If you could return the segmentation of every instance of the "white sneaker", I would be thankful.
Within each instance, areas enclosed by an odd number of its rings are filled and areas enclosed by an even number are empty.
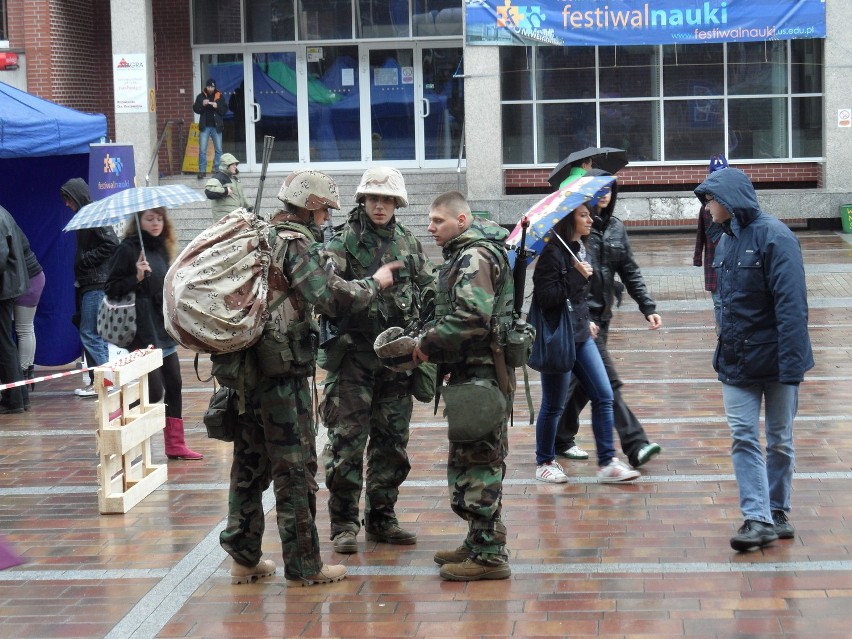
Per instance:
[[[551,483],[564,483],[568,482],[568,478],[565,474],[563,469],[556,461],[551,461],[537,466],[536,471],[536,479],[540,481]]]
[[[570,448],[562,452],[557,454],[563,457],[574,460],[587,460],[589,457],[589,453],[586,451],[575,445]]]
[[[606,483],[610,483],[633,480],[640,476],[639,471],[630,468],[618,459],[614,457],[607,466],[598,468],[597,475],[599,481]]]
[[[93,397],[97,396],[97,392],[94,388],[94,384],[89,384],[88,386],[74,390],[76,396],[83,397]]]

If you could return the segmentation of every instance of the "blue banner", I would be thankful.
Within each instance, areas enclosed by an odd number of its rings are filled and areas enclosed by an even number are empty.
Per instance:
[[[133,145],[103,143],[90,145],[89,164],[89,184],[92,200],[96,201],[113,194],[135,186],[135,167]]]
[[[508,45],[601,46],[655,44],[689,44],[822,38],[826,37],[825,0],[539,0],[466,0],[466,44],[471,45]]]

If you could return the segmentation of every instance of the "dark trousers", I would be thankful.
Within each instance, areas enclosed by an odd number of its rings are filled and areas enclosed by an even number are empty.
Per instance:
[[[12,338],[12,334],[14,326],[14,299],[0,300],[0,383],[10,383],[21,381],[22,373],[18,356],[17,346]],[[2,403],[8,408],[15,409],[22,408],[25,403],[25,387],[15,387],[2,392]]]
[[[609,322],[597,322],[600,329],[596,343],[605,367],[614,395],[613,409],[615,429],[619,436],[622,450],[631,465],[636,465],[639,450],[649,442],[643,427],[637,418],[626,404],[619,390],[623,383],[620,379],[607,349],[608,328]],[[572,376],[569,388],[569,396],[557,428],[555,450],[564,451],[575,445],[575,438],[579,429],[579,416],[589,399],[576,377]]]

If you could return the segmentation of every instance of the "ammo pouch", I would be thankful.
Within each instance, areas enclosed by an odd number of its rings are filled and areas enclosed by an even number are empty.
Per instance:
[[[243,388],[253,386],[256,379],[256,369],[253,358],[246,357],[246,351],[234,351],[236,352],[211,354],[211,372],[220,385],[235,388]]]
[[[238,421],[237,392],[232,388],[222,386],[212,395],[208,408],[202,417],[207,430],[208,437],[227,442],[232,442],[235,437]]]
[[[344,357],[349,349],[355,343],[349,332],[337,335],[324,343],[319,350],[317,360],[317,365],[329,372],[336,372],[340,367]]]
[[[535,329],[531,324],[519,319],[514,322],[506,333],[504,350],[505,354],[505,359],[507,367],[516,368],[523,366],[527,363],[535,338],[536,333]]]
[[[429,362],[423,362],[412,370],[412,384],[411,388],[414,398],[421,402],[427,403],[432,401],[435,395],[437,378],[437,365]]]
[[[482,378],[442,387],[441,392],[445,405],[444,413],[448,422],[448,438],[451,443],[467,443],[496,438],[506,417],[507,401],[505,396],[499,389],[495,381]]]
[[[313,374],[315,363],[315,357],[316,331],[312,329],[311,323],[306,320],[289,325],[286,335],[274,329],[265,330],[260,340],[253,348],[257,361],[260,373],[265,377],[296,376],[304,376]]]

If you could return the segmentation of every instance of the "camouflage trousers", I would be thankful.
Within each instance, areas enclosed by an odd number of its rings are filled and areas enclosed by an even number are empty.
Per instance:
[[[373,352],[349,352],[338,369],[327,378],[321,412],[324,423],[328,429],[330,457],[326,462],[325,482],[329,492],[329,513],[331,524],[331,538],[344,530],[359,532],[359,502],[364,482],[364,459],[366,454],[365,523],[368,529],[378,530],[398,523],[394,511],[399,493],[399,487],[409,475],[410,467],[407,451],[410,421],[413,407],[410,375],[384,369]]]
[[[316,524],[317,460],[315,444],[316,432],[312,417],[313,405],[307,378],[268,378],[246,393],[246,412],[240,416],[234,443],[233,461],[230,475],[229,512],[226,529],[220,534],[220,544],[238,563],[254,567],[262,557],[261,545],[264,528],[262,493],[273,483],[278,526],[287,578],[303,578],[317,573],[323,567]]]
[[[506,472],[505,460],[509,452],[508,437],[508,414],[501,424],[495,424],[495,430],[491,438],[476,442],[462,444],[450,442],[447,469],[447,475],[452,511],[468,522],[468,533],[464,543],[477,562],[490,565],[496,565],[508,562],[507,539],[507,529],[501,519],[502,501],[502,487]],[[508,397],[508,406],[512,405],[511,393]]]

